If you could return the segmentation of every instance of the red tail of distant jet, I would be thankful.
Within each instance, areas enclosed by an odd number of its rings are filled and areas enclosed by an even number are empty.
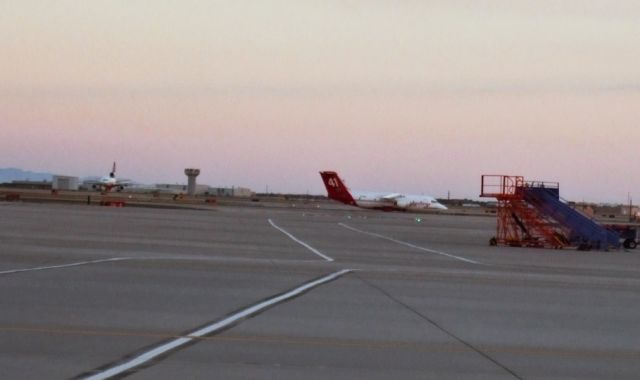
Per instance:
[[[343,203],[355,206],[357,205],[356,202],[343,182],[339,177],[336,172],[332,171],[324,171],[320,173],[328,193],[329,198],[336,200]]]

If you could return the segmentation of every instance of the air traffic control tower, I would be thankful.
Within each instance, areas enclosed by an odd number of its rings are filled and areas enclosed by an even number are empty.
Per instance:
[[[194,196],[196,191],[196,178],[200,173],[200,169],[192,168],[186,168],[184,171],[188,178],[188,183],[187,192],[189,196]]]

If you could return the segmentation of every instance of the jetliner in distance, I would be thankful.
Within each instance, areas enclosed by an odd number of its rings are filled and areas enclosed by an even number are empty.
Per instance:
[[[329,198],[346,204],[363,208],[377,209],[387,211],[409,211],[433,209],[446,210],[447,207],[438,202],[434,197],[425,195],[414,195],[395,193],[367,192],[360,192],[350,191],[335,171],[321,171],[320,173],[328,193]]]
[[[131,185],[131,181],[122,179],[121,181],[116,178],[116,162],[114,162],[112,168],[111,172],[107,175],[102,177],[97,180],[93,181],[85,181],[86,184],[90,184],[93,189],[100,191],[104,193],[111,191],[113,189],[120,191],[124,189],[124,187]]]

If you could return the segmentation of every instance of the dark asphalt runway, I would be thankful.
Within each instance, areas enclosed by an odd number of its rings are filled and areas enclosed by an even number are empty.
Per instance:
[[[0,379],[56,379],[121,376],[137,379],[235,379],[258,378],[289,379],[426,379],[466,378],[481,379],[637,379],[640,372],[640,251],[590,252],[489,247],[488,241],[495,231],[495,219],[485,216],[420,215],[420,222],[410,213],[382,213],[345,209],[286,209],[223,207],[210,211],[0,203]]]

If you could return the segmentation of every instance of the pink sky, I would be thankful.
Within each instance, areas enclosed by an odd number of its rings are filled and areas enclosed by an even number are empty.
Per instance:
[[[323,1],[214,2],[210,1],[10,1],[0,4],[0,166],[83,176],[106,174],[112,161],[117,159],[119,175],[143,182],[186,182],[182,170],[190,165],[203,169],[198,182],[219,186],[245,186],[261,191],[325,193],[317,171],[327,169],[337,170],[355,190],[385,190],[457,197],[477,197],[481,174],[519,174],[527,178],[560,182],[564,199],[625,202],[629,193],[640,200],[640,177],[635,173],[640,139],[640,22],[640,6],[637,2],[577,1]]]

